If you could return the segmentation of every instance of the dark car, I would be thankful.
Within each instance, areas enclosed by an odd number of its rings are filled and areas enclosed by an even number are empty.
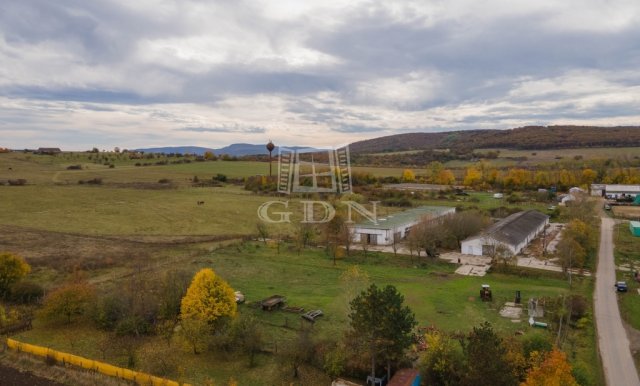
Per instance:
[[[622,281],[617,281],[619,282],[616,282],[615,286],[618,292],[627,292],[628,290],[628,288],[626,282]]]

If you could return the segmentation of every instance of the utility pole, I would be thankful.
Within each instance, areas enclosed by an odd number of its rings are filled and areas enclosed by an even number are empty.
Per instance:
[[[272,151],[274,150],[275,146],[271,140],[269,140],[268,145],[267,143],[266,147],[269,152],[269,176],[272,177]]]

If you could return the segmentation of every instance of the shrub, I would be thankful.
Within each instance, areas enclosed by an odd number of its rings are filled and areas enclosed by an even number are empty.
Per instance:
[[[167,184],[171,182],[171,180],[166,178],[163,178],[159,180],[158,183],[165,184]]]
[[[82,168],[82,166],[78,164],[79,165],[71,165],[66,168],[68,170],[81,170]]]
[[[18,303],[29,304],[35,303],[39,301],[44,295],[44,289],[39,285],[35,283],[27,281],[21,281],[16,283],[12,286],[10,291],[11,295],[11,300]]]
[[[27,181],[26,179],[21,179],[11,180],[12,179],[8,180],[8,184],[11,186],[22,186],[26,185]]]

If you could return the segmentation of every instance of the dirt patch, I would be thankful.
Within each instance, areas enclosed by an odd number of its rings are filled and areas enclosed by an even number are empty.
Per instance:
[[[230,235],[158,236],[94,236],[46,231],[21,227],[0,225],[0,251],[7,251],[22,255],[33,267],[45,267],[54,269],[61,272],[70,272],[77,268],[85,270],[92,270],[108,268],[119,266],[131,266],[142,261],[146,262],[154,258],[166,256],[170,249],[178,249],[209,242],[216,242],[240,238],[240,235]]]
[[[640,376],[640,366],[638,366],[640,363],[640,331],[635,329],[623,320],[622,322],[626,331],[628,338],[630,342],[630,349],[633,357],[636,363],[636,369]]]
[[[612,206],[612,210],[615,216],[618,217],[634,220],[640,219],[640,207],[634,206]]]
[[[29,372],[22,372],[16,369],[9,367],[0,364],[0,378],[2,386],[62,386],[62,384],[43,378],[38,377]]]

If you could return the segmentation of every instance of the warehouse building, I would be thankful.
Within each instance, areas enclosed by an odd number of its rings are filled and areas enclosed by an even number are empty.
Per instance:
[[[497,247],[501,246],[508,250],[512,255],[516,255],[541,233],[549,222],[549,217],[541,212],[534,210],[528,210],[513,214],[499,221],[480,234],[463,240],[461,244],[461,254],[494,256]]]
[[[636,197],[636,195],[640,194],[640,185],[633,185],[611,184],[591,184],[591,196],[605,197],[613,199],[621,198],[626,197]]]
[[[406,238],[412,227],[419,223],[424,218],[428,218],[434,220],[455,213],[455,208],[451,207],[431,206],[423,206],[390,215],[384,218],[377,218],[377,225],[369,221],[358,223],[352,226],[353,241],[357,243],[364,243],[372,245],[390,245],[401,240]]]

